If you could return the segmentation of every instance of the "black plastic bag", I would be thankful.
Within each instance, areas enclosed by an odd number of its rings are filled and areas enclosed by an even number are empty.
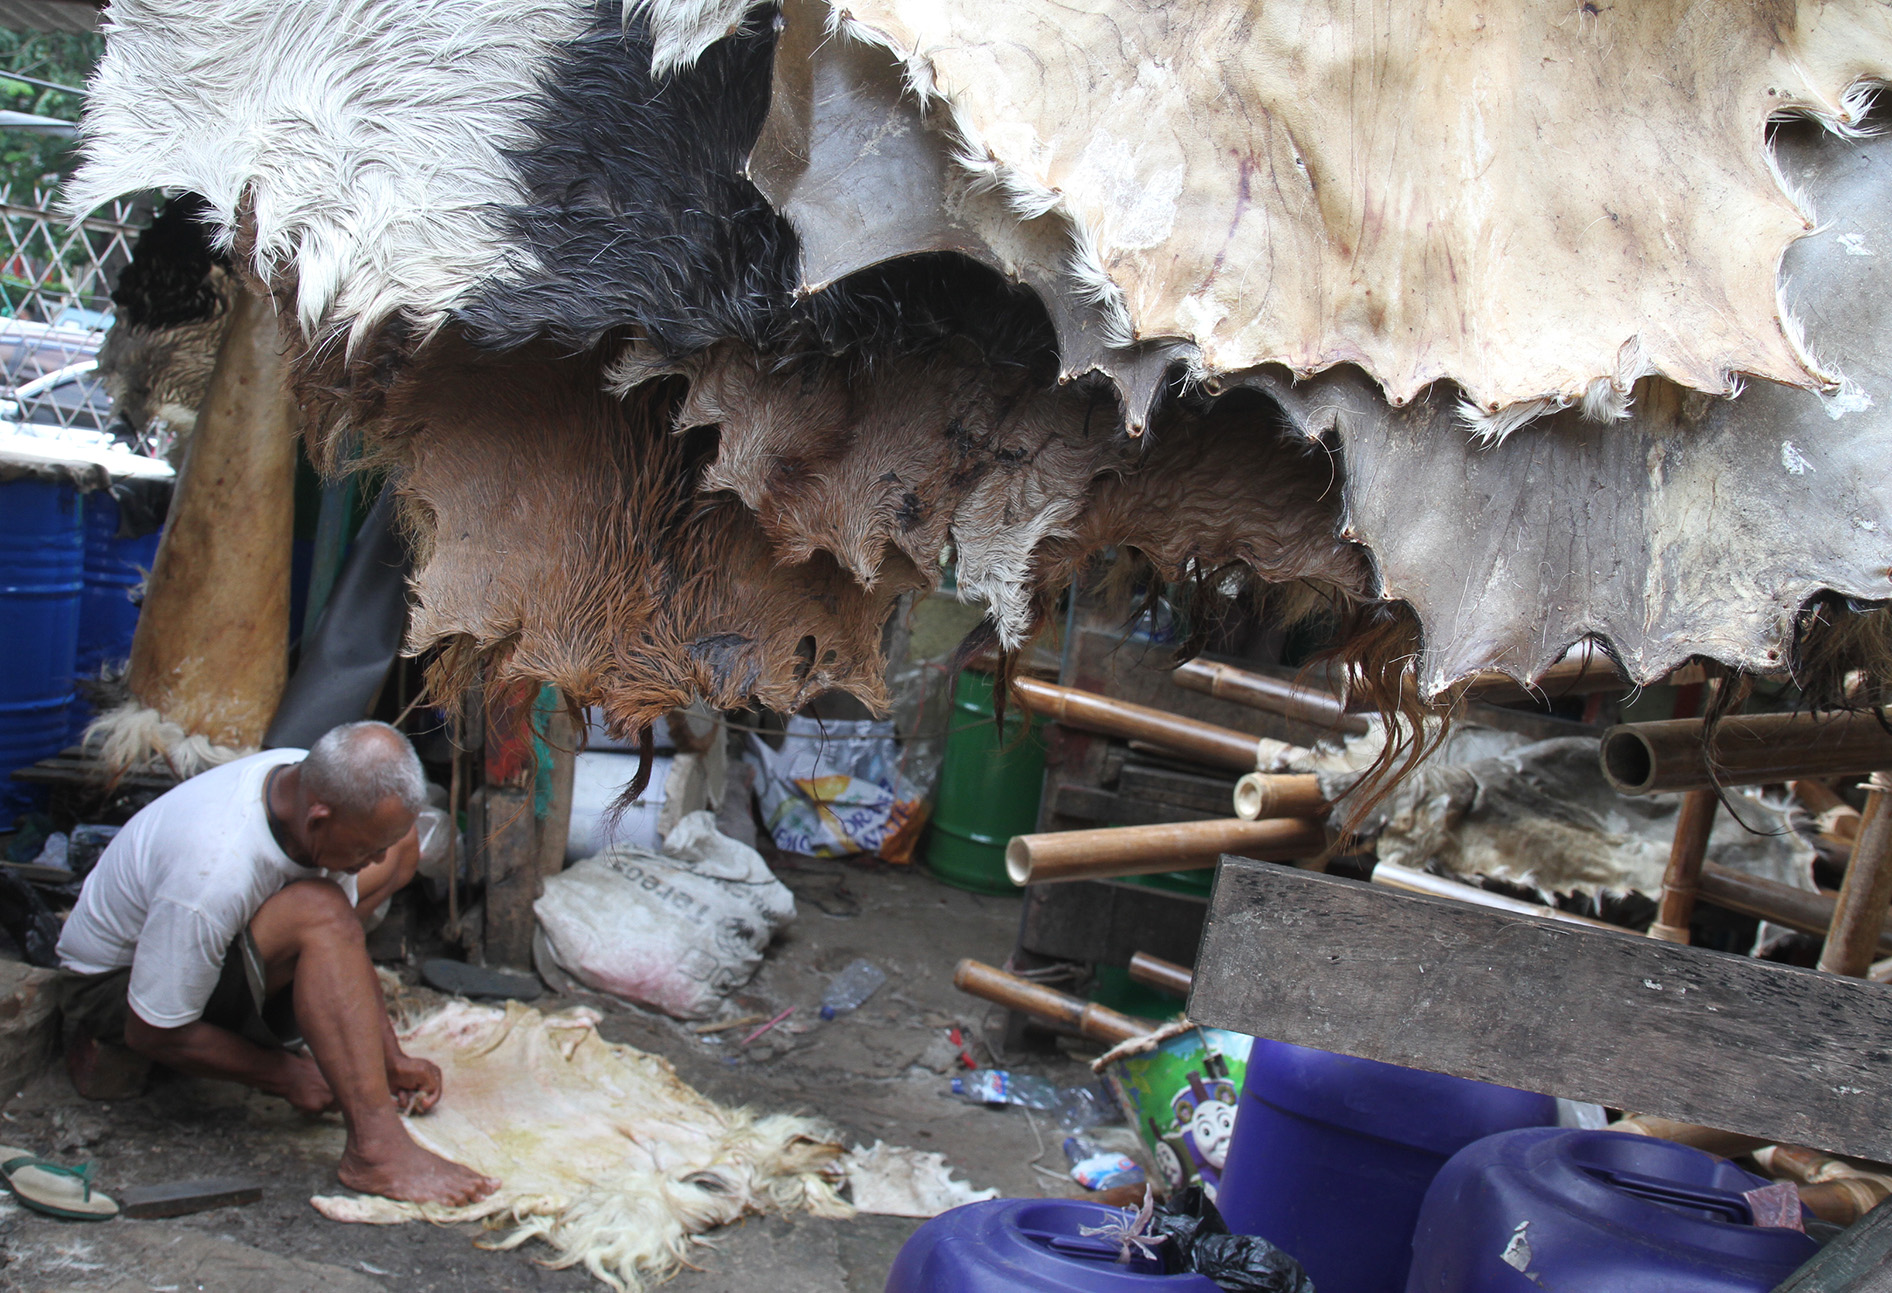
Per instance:
[[[1199,1186],[1191,1185],[1174,1194],[1153,1213],[1147,1233],[1166,1238],[1160,1246],[1167,1274],[1196,1273],[1213,1280],[1225,1293],[1314,1293],[1314,1285],[1295,1258],[1263,1237],[1231,1234],[1218,1211]]]

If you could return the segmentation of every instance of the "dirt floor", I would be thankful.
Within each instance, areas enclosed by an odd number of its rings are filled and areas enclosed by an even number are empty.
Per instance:
[[[1006,1195],[1071,1194],[1057,1130],[1016,1110],[970,1107],[946,1096],[954,1055],[946,1034],[956,1023],[982,1037],[986,1010],[951,987],[952,966],[965,955],[1001,963],[1012,948],[1020,900],[966,894],[909,869],[806,861],[777,870],[798,896],[799,918],[776,942],[756,979],[732,1004],[744,1014],[799,1007],[787,1023],[745,1050],[739,1032],[708,1039],[675,1022],[598,997],[545,997],[535,1004],[548,1011],[582,1000],[605,1011],[604,1036],[668,1057],[686,1080],[719,1102],[822,1116],[862,1145],[878,1139],[942,1153],[963,1178]],[[340,1225],[322,1218],[307,1202],[311,1194],[335,1192],[332,1170],[343,1139],[338,1118],[306,1119],[281,1102],[225,1084],[160,1075],[141,1098],[111,1103],[85,1102],[55,1070],[0,1109],[0,1143],[29,1147],[67,1163],[93,1162],[102,1189],[243,1172],[268,1183],[261,1202],[173,1220],[66,1224],[23,1211],[9,1201],[0,1209],[1,1289],[81,1293],[361,1293],[399,1288],[403,1293],[603,1288],[581,1271],[546,1269],[543,1246],[502,1253],[478,1249],[478,1227]],[[843,1222],[758,1217],[706,1237],[696,1263],[665,1287],[677,1293],[880,1293],[895,1253],[918,1222],[875,1216]],[[824,1024],[815,1009],[827,977],[858,956],[887,969],[890,980],[860,1011]],[[1089,1077],[1077,1058],[1055,1055],[1007,1058],[1007,1066],[1073,1084]],[[981,1065],[994,1062],[981,1042],[974,1045]]]

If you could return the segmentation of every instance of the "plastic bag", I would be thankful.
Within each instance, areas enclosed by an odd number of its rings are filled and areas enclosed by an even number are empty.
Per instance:
[[[1231,1235],[1218,1210],[1199,1186],[1192,1185],[1178,1191],[1155,1210],[1146,1232],[1166,1238],[1157,1250],[1162,1254],[1167,1274],[1195,1273],[1209,1278],[1226,1293],[1314,1293],[1314,1285],[1295,1258],[1261,1236]]]
[[[903,748],[891,722],[822,720],[798,715],[788,719],[780,752],[752,733],[749,759],[758,769],[757,793],[761,811],[776,847],[785,852],[822,857],[872,853],[892,862],[909,862],[928,813],[924,788],[911,781],[899,767]]]
[[[714,1015],[723,997],[752,978],[775,931],[795,918],[794,898],[754,850],[717,832],[712,812],[701,811],[687,815],[665,840],[662,853],[622,844],[548,879],[535,908],[547,953],[560,969],[590,987],[690,1020]]]

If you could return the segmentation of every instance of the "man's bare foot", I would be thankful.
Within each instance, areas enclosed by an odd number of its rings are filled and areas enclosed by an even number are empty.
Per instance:
[[[337,1175],[343,1184],[356,1191],[404,1201],[462,1206],[483,1199],[499,1188],[500,1182],[435,1154],[418,1145],[402,1131],[398,1139],[391,1137],[373,1155],[362,1151],[351,1142],[338,1166]]]

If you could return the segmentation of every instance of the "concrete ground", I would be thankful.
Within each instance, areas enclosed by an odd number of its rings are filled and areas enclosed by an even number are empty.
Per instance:
[[[799,1007],[788,1023],[747,1049],[737,1047],[742,1031],[707,1039],[683,1025],[599,998],[544,997],[536,1005],[550,1011],[582,999],[605,1010],[604,1036],[669,1057],[685,1079],[716,1101],[821,1116],[864,1145],[877,1139],[942,1152],[963,1178],[1009,1195],[1076,1194],[1062,1176],[1061,1134],[1039,1119],[1037,1136],[1022,1111],[973,1108],[945,1096],[953,1055],[945,1036],[956,1023],[977,1036],[986,1010],[951,987],[952,966],[964,955],[1000,963],[1011,951],[1020,902],[959,892],[911,869],[803,860],[778,872],[797,894],[799,914],[732,1009],[771,1016],[789,1004]],[[304,1119],[284,1103],[225,1084],[160,1075],[140,1098],[112,1103],[85,1102],[57,1069],[43,1074],[0,1110],[0,1143],[29,1147],[67,1163],[93,1162],[101,1189],[227,1174],[252,1174],[268,1182],[261,1202],[171,1220],[68,1224],[0,1204],[1,1289],[48,1293],[374,1293],[471,1293],[602,1288],[581,1270],[552,1271],[538,1263],[551,1251],[535,1244],[507,1253],[478,1249],[478,1227],[342,1225],[322,1218],[307,1202],[311,1194],[335,1192],[332,1170],[342,1142],[338,1118]],[[695,1261],[666,1288],[682,1293],[880,1293],[892,1259],[917,1222],[874,1216],[843,1222],[758,1217],[708,1236]],[[827,977],[858,956],[887,969],[890,981],[859,1012],[824,1024],[814,1010]],[[1008,1064],[1070,1084],[1089,1077],[1078,1059],[1052,1055]],[[994,1060],[975,1042],[981,1065]]]

